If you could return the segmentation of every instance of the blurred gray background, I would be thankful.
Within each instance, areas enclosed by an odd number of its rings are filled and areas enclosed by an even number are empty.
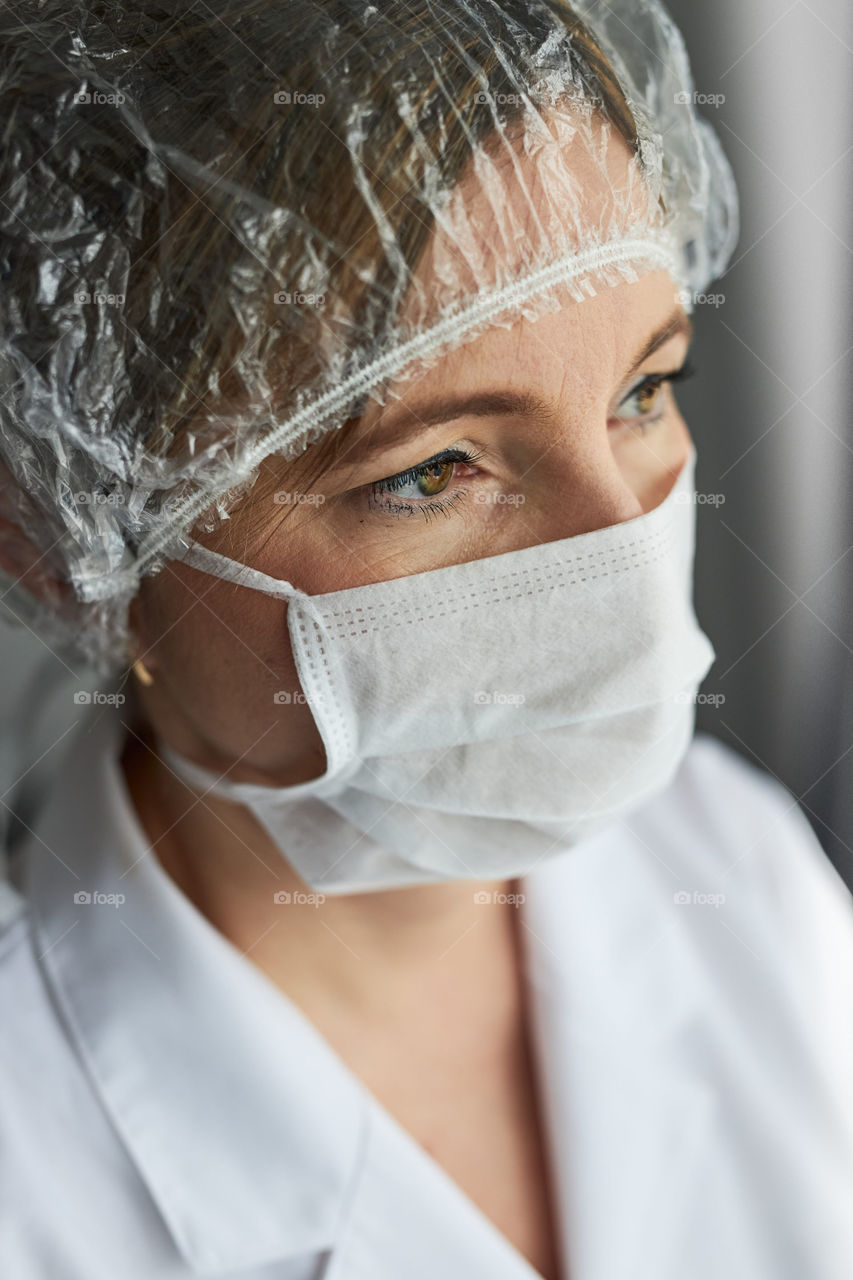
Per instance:
[[[725,498],[719,505],[698,507],[697,612],[719,655],[703,687],[726,701],[699,707],[698,724],[780,779],[795,794],[828,854],[853,886],[853,435],[849,428],[853,335],[850,153],[853,146],[853,18],[848,0],[775,1],[670,0],[670,10],[688,41],[697,93],[726,99],[700,108],[714,124],[736,173],[742,204],[742,235],[728,274],[711,287],[725,302],[696,305],[694,360],[700,375],[678,393],[698,448],[697,490]],[[35,794],[76,714],[71,692],[87,685],[85,675],[60,665],[32,635],[0,625],[0,796],[12,780],[6,770],[12,742],[38,762],[27,778]]]
[[[698,724],[780,778],[796,796],[824,847],[848,882],[853,883],[853,433],[850,429],[853,333],[852,285],[853,11],[848,0],[753,0],[669,1],[670,11],[686,38],[698,94],[725,95],[724,103],[699,107],[716,128],[736,175],[741,198],[742,235],[727,274],[711,287],[726,302],[696,306],[694,360],[700,372],[678,395],[698,448],[697,489],[726,497],[723,505],[698,507],[696,610],[718,653],[703,690],[725,695],[723,705],[699,707]]]

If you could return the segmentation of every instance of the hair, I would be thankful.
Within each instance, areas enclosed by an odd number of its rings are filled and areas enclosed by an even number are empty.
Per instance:
[[[288,263],[306,260],[305,235],[336,247],[336,260],[322,290],[344,301],[348,332],[359,333],[382,320],[375,299],[394,285],[377,214],[359,188],[348,149],[350,96],[334,92],[335,76],[345,72],[369,104],[358,124],[362,165],[375,176],[374,193],[408,267],[413,271],[432,229],[428,184],[412,180],[436,164],[442,186],[457,183],[475,149],[494,134],[494,108],[481,100],[485,73],[492,96],[510,99],[501,112],[504,132],[523,108],[511,105],[515,85],[495,35],[495,15],[510,47],[523,31],[544,38],[555,16],[563,24],[576,57],[575,81],[636,154],[639,146],[634,118],[613,68],[588,29],[565,0],[502,0],[482,29],[476,25],[477,6],[375,0],[367,22],[364,5],[350,0],[306,0],[294,29],[280,0],[221,0],[167,17],[99,1],[85,6],[83,44],[128,93],[158,146],[163,165],[152,166],[150,147],[114,108],[76,113],[73,126],[82,132],[72,152],[78,170],[67,182],[81,192],[88,216],[108,238],[113,230],[123,244],[132,225],[137,241],[126,246],[124,378],[116,393],[116,422],[122,421],[122,403],[151,426],[143,440],[118,441],[129,452],[143,446],[150,458],[192,458],[201,446],[229,448],[226,428],[218,441],[194,438],[201,411],[251,402],[240,361],[251,351],[252,368],[262,368],[275,413],[291,410],[295,389],[316,371],[318,328],[328,321],[308,308],[275,307],[275,288],[310,288],[309,281],[290,281]],[[345,448],[354,417],[287,464],[287,474],[312,485]],[[282,478],[280,457],[239,488],[231,512],[267,496]],[[54,76],[71,84],[73,72],[57,57],[39,63],[39,83],[26,91],[56,100]],[[282,86],[325,96],[312,110],[286,112],[273,99]],[[299,191],[299,225],[278,230],[264,215],[292,204],[294,190]],[[404,77],[415,105],[417,129],[402,120],[392,91]],[[243,325],[231,291],[220,287],[225,278],[242,281],[249,322]],[[259,255],[253,248],[253,231],[273,227]]]
[[[398,80],[402,66],[417,78],[414,93],[421,103],[419,123],[430,155],[440,157],[442,182],[450,187],[459,180],[477,142],[487,146],[494,122],[490,109],[477,102],[482,83],[466,59],[487,75],[493,96],[506,93],[511,104],[513,85],[493,44],[474,44],[466,32],[465,58],[449,40],[430,2],[398,6],[380,2],[381,19],[366,31],[359,28],[356,55],[376,70],[371,87],[371,143],[366,160],[408,266],[413,272],[430,233],[432,220],[428,207],[414,206],[408,189],[420,162],[411,130],[403,124],[385,89],[386,80]],[[306,209],[311,221],[350,249],[335,286],[336,291],[358,290],[362,268],[382,287],[376,264],[385,261],[373,213],[355,190],[334,98],[328,111],[318,108],[301,127],[299,150],[311,173],[306,185]],[[612,124],[635,156],[640,148],[636,124],[613,67],[586,26],[565,0],[545,0],[545,8],[562,22],[576,52],[578,81],[602,118]],[[326,468],[346,453],[351,432],[360,419],[355,416],[327,435],[301,458],[287,465],[287,475],[307,488],[319,481]],[[242,509],[254,502],[267,521],[271,492],[282,483],[282,470],[272,458],[268,467],[262,468]],[[266,164],[265,152],[279,153],[279,141],[266,135],[258,141],[256,172],[272,173],[262,195],[275,203],[277,167]],[[312,83],[312,59],[297,54],[285,73],[291,83],[309,88]],[[357,35],[346,28],[352,9],[333,0],[321,0],[343,23],[342,37],[347,43]],[[231,251],[227,236],[214,227],[209,249],[212,258]],[[502,117],[506,132],[522,108],[510,105]],[[526,4],[511,0],[502,6],[510,20],[517,10],[529,10]],[[199,236],[208,226],[204,211],[195,204]],[[438,42],[441,46],[440,62],[423,51]],[[263,135],[264,118],[249,133]],[[234,138],[235,153],[245,145],[245,139]],[[279,521],[291,507],[278,507]],[[265,0],[259,7],[275,7],[274,0]],[[204,378],[204,354],[197,372]],[[377,48],[387,51],[385,58],[377,57]]]

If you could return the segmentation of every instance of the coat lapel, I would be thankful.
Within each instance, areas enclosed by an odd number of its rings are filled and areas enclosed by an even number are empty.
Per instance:
[[[541,1280],[538,1273],[420,1145],[379,1105],[374,1103],[357,1185],[323,1280],[471,1280],[475,1277],[487,1277],[491,1280]]]
[[[695,1238],[687,1254],[680,1253],[679,1232],[697,1192],[697,1177],[708,1160],[714,1131],[715,1095],[692,1068],[689,1053],[692,1026],[697,1017],[689,966],[659,902],[646,902],[650,887],[642,881],[642,852],[621,834],[591,841],[542,865],[525,878],[521,921],[534,1043],[551,1152],[552,1174],[569,1278],[580,1280],[682,1280],[684,1262],[695,1261]]]
[[[534,1051],[549,1142],[556,1213],[566,1267],[565,1280],[681,1280],[697,1262],[696,1221],[701,1177],[713,1157],[716,1095],[690,1061],[691,1044],[702,1013],[696,997],[700,974],[690,972],[689,951],[677,934],[684,918],[662,909],[659,884],[643,870],[642,850],[621,832],[621,837],[598,838],[544,863],[520,882],[525,898],[520,921]],[[537,1280],[538,1274],[424,1150],[380,1106],[373,1106],[358,1182],[324,1280],[472,1280]]]

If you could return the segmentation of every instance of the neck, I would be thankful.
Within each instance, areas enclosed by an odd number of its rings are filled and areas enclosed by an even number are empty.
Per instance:
[[[518,1014],[518,938],[515,908],[493,892],[514,890],[512,882],[453,881],[399,889],[324,897],[323,902],[302,882],[251,812],[210,793],[202,800],[165,766],[148,744],[130,736],[121,761],[134,806],[158,861],[192,903],[225,937],[321,1024],[325,1015],[394,1028],[417,1015],[418,1005],[433,995],[446,1007],[457,1003],[472,1008],[470,997],[479,992],[471,1034],[484,1034],[490,1025],[498,1035]],[[476,898],[485,891],[491,900],[485,905]]]

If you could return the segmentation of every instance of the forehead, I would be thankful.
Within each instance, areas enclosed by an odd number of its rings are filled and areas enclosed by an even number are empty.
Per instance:
[[[497,136],[478,150],[439,208],[398,314],[403,326],[428,327],[455,305],[592,244],[640,232],[658,218],[641,166],[620,134],[596,114],[579,117],[575,111],[555,109],[526,128]],[[371,396],[348,435],[348,445],[369,437],[399,401],[447,391],[474,393],[495,387],[532,390],[555,399],[564,394],[577,398],[609,393],[644,339],[673,312],[677,288],[665,271],[649,271],[632,283],[598,286],[596,294],[579,303],[566,286],[554,287],[515,317],[507,312],[462,339],[461,344],[402,371]]]
[[[602,287],[596,295],[579,302],[555,291],[553,308],[533,319],[522,316],[510,325],[493,325],[483,333],[435,360],[427,370],[410,377],[402,375],[385,388],[384,404],[374,400],[363,415],[358,434],[370,433],[394,412],[399,403],[422,403],[436,395],[466,396],[495,389],[530,392],[553,402],[581,403],[609,398],[619,387],[635,357],[655,330],[671,317],[679,305],[676,285],[666,271],[653,271],[630,283]]]
[[[403,324],[421,327],[434,322],[443,311],[481,291],[502,286],[564,257],[620,236],[637,233],[657,219],[661,210],[653,204],[642,167],[621,135],[598,114],[582,115],[575,109],[554,107],[547,115],[531,114],[509,134],[497,134],[474,152],[457,183],[437,202],[432,229],[411,279],[399,316]]]

